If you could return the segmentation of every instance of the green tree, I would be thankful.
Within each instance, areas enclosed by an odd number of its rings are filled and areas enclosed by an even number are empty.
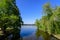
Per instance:
[[[4,38],[8,37],[8,33],[9,35],[12,34],[13,34],[12,40],[18,40],[19,37],[20,39],[20,32],[21,26],[23,23],[21,16],[21,14],[20,14],[18,9],[16,5],[16,0],[0,0],[0,27],[3,32],[3,33],[5,37]],[[11,28],[12,28],[12,31],[8,31],[7,28]],[[11,30],[11,29],[10,29],[10,30]]]
[[[35,23],[37,27],[40,28],[40,30],[41,30],[48,33],[48,34],[60,34],[59,30],[60,31],[60,25],[59,25],[60,24],[60,18],[59,17],[60,17],[60,7],[52,8],[49,3],[45,4],[43,8],[44,10],[43,11],[44,11],[44,13],[42,17],[39,21],[37,20],[36,23]],[[49,37],[49,36],[46,36]],[[46,39],[49,40],[49,39]],[[37,22],[38,21],[38,22]],[[38,23],[39,23],[39,24]],[[37,25],[38,24],[38,25]],[[38,31],[38,30],[37,30]],[[38,35],[38,34],[37,35]]]

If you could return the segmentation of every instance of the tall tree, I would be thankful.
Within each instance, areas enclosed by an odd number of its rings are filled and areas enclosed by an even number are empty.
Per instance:
[[[8,33],[9,35],[10,31],[12,35],[13,34],[12,40],[18,40],[19,37],[20,39],[20,33],[21,25],[23,22],[20,14],[18,9],[16,5],[16,0],[0,0],[0,28],[2,29],[4,36],[7,36]],[[9,34],[6,29],[9,27],[9,28],[13,28],[12,33],[10,30]]]

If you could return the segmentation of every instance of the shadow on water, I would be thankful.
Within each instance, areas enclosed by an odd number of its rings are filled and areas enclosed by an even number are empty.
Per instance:
[[[58,40],[53,37],[48,33],[41,30],[37,31],[36,30],[36,34],[37,40]]]

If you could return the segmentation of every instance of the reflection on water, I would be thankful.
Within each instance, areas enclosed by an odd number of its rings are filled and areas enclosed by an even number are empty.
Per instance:
[[[21,33],[20,33],[23,38],[23,40],[37,40],[37,39],[36,35],[35,35],[37,28],[36,26],[22,26],[21,31]],[[49,40],[48,37],[49,35],[43,32],[39,32],[41,33],[41,35],[38,39],[39,40]],[[56,39],[52,37],[51,36],[50,40],[58,40]],[[45,35],[45,39],[44,37]],[[43,36],[42,37],[42,35],[43,35]]]

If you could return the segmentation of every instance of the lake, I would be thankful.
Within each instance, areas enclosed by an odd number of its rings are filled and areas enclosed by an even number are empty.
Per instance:
[[[31,34],[36,32],[37,28],[36,26],[22,26],[21,29],[21,36],[24,37],[31,35]]]
[[[22,26],[21,31],[21,35],[23,38],[23,40],[36,40],[36,36],[35,35],[37,28],[36,26],[32,26],[28,25],[30,26]]]
[[[36,26],[32,26],[28,25],[30,26],[26,25],[28,26],[22,26],[21,29],[21,33],[20,33],[23,38],[23,40],[37,40],[35,33],[36,33],[37,27]],[[41,35],[38,40],[44,40],[44,39]],[[51,40],[57,40],[55,38],[51,37]]]

